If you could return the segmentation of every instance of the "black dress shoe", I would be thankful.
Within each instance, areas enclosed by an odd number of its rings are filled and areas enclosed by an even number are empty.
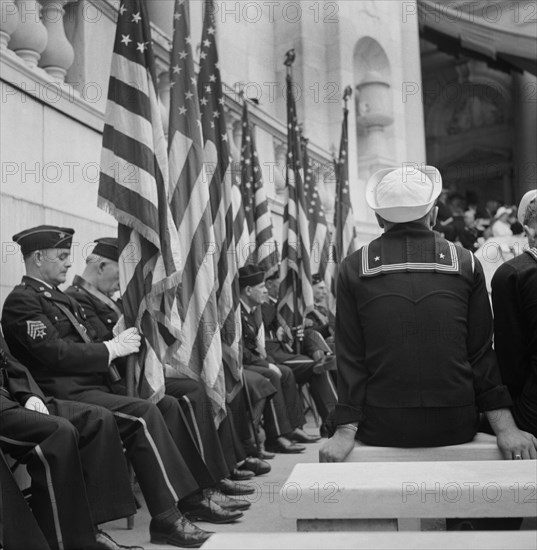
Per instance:
[[[226,495],[235,496],[247,495],[254,494],[256,490],[254,487],[234,482],[228,479],[223,479],[217,484],[217,488]]]
[[[251,505],[251,503],[245,500],[237,499],[231,497],[224,494],[217,489],[205,489],[207,495],[212,501],[217,503],[220,507],[226,510],[230,510],[235,511],[239,510],[242,511],[249,509]]]
[[[95,544],[91,546],[91,550],[144,550],[143,547],[137,546],[127,546],[119,544],[115,541],[106,533],[104,531],[98,530],[95,535]]]
[[[200,529],[189,521],[186,517],[183,516],[175,521],[159,521],[152,518],[150,524],[150,541],[154,544],[169,544],[175,546],[189,548],[199,548],[213,533]]]
[[[265,461],[258,458],[253,457],[249,457],[237,468],[240,470],[244,470],[253,472],[257,476],[265,474],[271,471],[271,466]]]
[[[225,524],[234,522],[243,516],[243,513],[239,511],[226,510],[222,508],[215,502],[206,496],[204,496],[199,501],[191,502],[180,502],[178,507],[183,514],[191,521],[203,521],[216,524]]]
[[[297,428],[287,436],[291,441],[301,443],[314,443],[320,440],[320,436],[315,436],[307,434],[302,428]]]
[[[326,354],[321,360],[316,362],[313,367],[313,372],[316,374],[321,374],[325,372],[332,371],[337,369],[336,360],[335,356],[332,354]]]
[[[266,445],[267,449],[271,452],[286,454],[301,453],[306,449],[303,445],[299,445],[288,440],[286,437],[280,436],[275,440],[269,443],[267,440]]]
[[[260,450],[253,454],[253,456],[258,458],[262,460],[270,460],[274,459],[275,455],[276,454],[268,452],[264,449],[260,449]]]
[[[230,474],[229,477],[231,480],[238,481],[245,481],[251,479],[256,475],[254,472],[247,468],[243,469],[239,469],[235,468]]]

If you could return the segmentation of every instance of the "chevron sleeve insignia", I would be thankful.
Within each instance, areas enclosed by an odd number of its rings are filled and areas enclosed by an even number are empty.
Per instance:
[[[44,338],[46,335],[46,331],[47,327],[42,321],[36,320],[38,321],[26,321],[27,325],[27,332],[28,336],[34,340],[40,338]]]

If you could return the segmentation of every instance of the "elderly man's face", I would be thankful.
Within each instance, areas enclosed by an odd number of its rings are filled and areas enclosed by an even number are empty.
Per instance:
[[[70,256],[70,249],[53,249],[37,250],[34,254],[34,260],[35,264],[38,269],[40,277],[43,281],[53,286],[57,286],[65,283],[67,272],[72,264]]]
[[[322,281],[313,286],[313,290],[314,300],[316,302],[320,302],[324,300],[326,296],[326,288],[325,283]]]
[[[251,301],[252,305],[259,305],[263,303],[267,300],[268,292],[266,287],[265,282],[263,282],[257,285],[248,287],[247,295]]]
[[[119,290],[119,263],[112,260],[104,259],[100,262],[99,271],[99,277],[98,286],[100,291],[104,294],[110,297],[117,291]]]

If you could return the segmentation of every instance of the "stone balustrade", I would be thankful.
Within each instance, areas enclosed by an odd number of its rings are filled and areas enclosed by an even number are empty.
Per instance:
[[[74,58],[74,49],[66,37],[63,18],[64,14],[64,5],[72,0],[9,0],[0,0],[0,50],[5,52],[7,48],[12,51],[32,69],[43,68],[55,82],[63,83],[68,69],[72,65]]]

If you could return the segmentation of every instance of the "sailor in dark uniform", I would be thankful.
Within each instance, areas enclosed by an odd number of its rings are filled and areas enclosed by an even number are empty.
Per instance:
[[[11,355],[0,333],[0,449],[25,465],[32,479],[31,494],[31,508],[43,533],[52,549],[88,547],[106,549],[125,548],[118,545],[104,533],[94,529],[95,525],[133,514],[136,510],[120,437],[112,413],[101,407],[45,397],[27,369]],[[20,541],[28,534],[21,532],[10,536]],[[4,498],[5,508],[11,512],[11,501]],[[18,523],[19,530],[24,532],[23,523]],[[12,529],[13,525],[8,519],[7,526]],[[32,548],[21,543],[20,548]]]
[[[193,547],[201,545],[211,535],[189,522],[184,513],[196,517],[202,514],[214,520],[227,521],[240,517],[241,513],[224,510],[203,496],[197,483],[175,443],[158,408],[148,401],[114,393],[110,384],[111,365],[114,359],[138,352],[141,337],[134,328],[128,329],[113,339],[102,343],[95,341],[95,335],[78,303],[58,289],[57,285],[64,283],[71,264],[69,254],[74,229],[49,226],[41,226],[20,232],[13,239],[21,246],[27,274],[7,297],[4,305],[2,323],[5,336],[13,354],[22,362],[28,365],[34,377],[46,395],[100,405],[113,412],[126,449],[127,458],[131,461],[151,516],[150,532],[152,541]]]

